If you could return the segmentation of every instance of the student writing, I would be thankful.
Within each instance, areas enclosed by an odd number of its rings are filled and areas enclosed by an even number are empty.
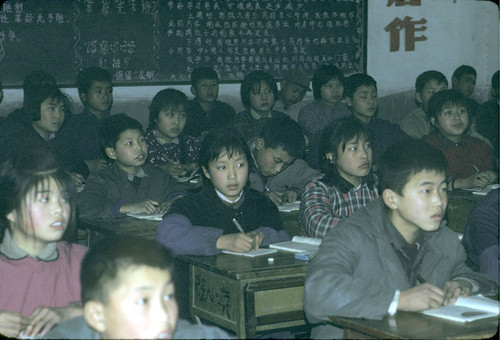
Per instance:
[[[302,131],[298,123],[288,117],[277,117],[267,120],[257,138],[250,140],[249,144],[253,162],[249,174],[249,181],[252,188],[264,193],[267,196],[277,205],[282,205],[288,202],[294,202],[300,197],[306,184],[314,178],[319,176],[320,172],[310,167],[305,160],[302,159],[304,153],[305,141]]]
[[[424,142],[409,139],[397,142],[388,148],[381,158],[379,173],[381,197],[342,221],[324,237],[319,252],[308,267],[304,293],[304,307],[308,320],[316,325],[312,333],[313,338],[334,338],[341,335],[335,327],[325,324],[329,316],[336,316],[373,319],[381,319],[389,314],[394,314],[398,311],[419,311],[454,303],[458,297],[476,293],[495,294],[498,287],[486,275],[474,272],[466,266],[466,253],[456,234],[445,226],[443,220],[447,204],[446,160],[439,150]],[[427,283],[419,284],[417,278],[419,274],[426,279]]]
[[[214,255],[226,250],[237,252],[245,252],[263,245],[290,239],[289,235],[284,231],[277,207],[263,194],[253,189],[247,187],[250,153],[247,145],[238,133],[231,129],[217,129],[208,133],[203,140],[200,155],[200,165],[207,180],[206,184],[199,193],[192,193],[174,202],[170,210],[158,227],[156,239],[177,254],[200,255]],[[237,228],[238,223],[242,227],[243,233]],[[234,218],[239,223],[233,222]]]
[[[449,189],[484,187],[496,181],[498,176],[492,171],[494,162],[491,147],[481,140],[466,134],[470,124],[470,101],[459,92],[455,90],[445,90],[434,95],[430,100],[427,114],[434,129],[432,133],[423,137],[425,141],[433,145],[442,151],[446,158],[448,163],[446,174],[449,178]]]

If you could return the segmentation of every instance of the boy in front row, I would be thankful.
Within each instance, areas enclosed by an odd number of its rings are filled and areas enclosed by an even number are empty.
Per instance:
[[[89,177],[83,191],[77,195],[77,201],[80,217],[87,218],[107,218],[124,216],[129,213],[138,214],[164,214],[182,187],[177,181],[173,180],[167,172],[158,167],[145,163],[148,155],[148,150],[141,124],[134,119],[123,114],[118,114],[111,117],[105,121],[101,134],[101,142],[108,157],[114,161],[112,165]]]
[[[307,271],[304,296],[304,308],[309,322],[317,324],[311,335],[315,338],[329,338],[341,336],[340,330],[326,323],[329,316],[375,319],[381,319],[388,314],[393,315],[397,310],[408,311],[420,311],[454,303],[459,296],[477,293],[496,294],[496,284],[482,274],[474,272],[465,265],[466,254],[456,234],[444,225],[443,220],[447,203],[446,160],[440,151],[422,141],[402,140],[389,147],[382,157],[379,172],[381,197],[342,222],[325,236],[318,254],[309,266]]]
[[[175,290],[173,280],[173,260],[169,251],[155,241],[127,236],[114,236],[102,240],[91,248],[82,262],[80,275],[82,303],[84,311],[83,315],[64,322],[45,335],[46,339],[168,339],[173,338],[178,339],[231,338],[228,334],[218,328],[191,324],[184,320],[178,320],[178,307],[175,297]]]

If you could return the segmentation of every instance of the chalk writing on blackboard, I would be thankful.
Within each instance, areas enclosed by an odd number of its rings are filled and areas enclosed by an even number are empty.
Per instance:
[[[100,66],[110,71],[116,84],[156,83],[186,83],[192,70],[197,67],[211,65],[217,70],[222,81],[239,81],[249,72],[255,69],[266,70],[279,79],[286,70],[300,67],[310,74],[321,65],[329,63],[335,64],[347,74],[365,71],[365,42],[366,0],[170,0],[10,0],[3,3],[0,10],[0,71],[4,85],[20,85],[25,75],[35,68],[40,68],[54,74],[59,83],[71,85],[80,69],[90,66]]]

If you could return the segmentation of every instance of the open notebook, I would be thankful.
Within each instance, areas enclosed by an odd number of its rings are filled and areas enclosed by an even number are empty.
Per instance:
[[[476,296],[463,297],[459,297],[454,305],[442,306],[435,309],[429,309],[421,312],[424,314],[449,320],[464,323],[487,318],[498,318],[499,312],[499,301],[487,298],[482,295],[474,295]]]

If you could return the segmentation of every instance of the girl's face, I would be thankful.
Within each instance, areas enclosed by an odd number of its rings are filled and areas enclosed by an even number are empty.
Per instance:
[[[45,139],[49,139],[51,133],[57,133],[65,120],[66,107],[63,100],[57,99],[48,98],[44,101],[43,101],[40,107],[40,120],[33,122],[35,128]]]
[[[450,105],[445,107],[444,107],[438,115],[436,119],[431,117],[431,122],[434,126],[438,128],[441,133],[446,137],[456,143],[460,140],[461,136],[465,133],[469,126],[469,117],[468,113],[467,108],[461,105]]]
[[[343,98],[344,87],[340,81],[335,78],[333,78],[330,80],[321,87],[321,93],[320,91],[322,101],[329,105],[335,105]]]
[[[346,104],[351,107],[354,116],[363,122],[366,123],[370,122],[371,118],[374,116],[378,106],[377,89],[376,87],[372,85],[368,86],[364,85],[360,85],[356,90],[351,98],[346,97]]]
[[[245,155],[240,153],[233,153],[231,158],[228,158],[226,151],[222,151],[217,160],[209,162],[207,170],[205,167],[202,168],[206,177],[211,180],[214,187],[226,198],[231,201],[235,201],[239,196],[241,192],[244,188],[247,182],[249,166]]]
[[[253,110],[263,115],[267,115],[273,106],[275,101],[274,93],[268,84],[263,81],[259,83],[254,84],[250,92],[250,103]]]
[[[22,212],[18,213],[14,212],[10,212],[7,216],[11,224],[11,231],[14,242],[22,249],[31,255],[37,255],[43,251],[48,243],[60,240],[65,232],[70,216],[70,206],[67,193],[61,190],[59,186],[54,179],[51,178],[41,185],[30,191],[22,204]]]
[[[157,132],[159,133],[160,137],[171,143],[181,134],[186,124],[187,116],[184,105],[179,105],[175,107],[170,107],[166,109],[162,109],[159,113],[157,120]]]
[[[333,153],[327,153],[326,158],[333,164],[335,164],[339,174],[346,180],[355,186],[358,186],[361,182],[363,177],[368,175],[370,171],[372,162],[372,151],[370,142],[366,137],[362,135],[347,142],[344,149],[342,149],[342,144],[338,146],[336,160]]]

